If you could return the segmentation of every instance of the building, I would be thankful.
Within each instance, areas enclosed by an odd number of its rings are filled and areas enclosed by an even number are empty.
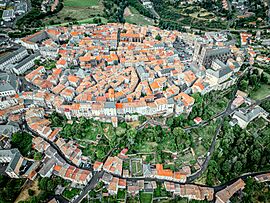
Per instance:
[[[261,182],[259,183],[265,182],[269,182],[270,180],[270,173],[268,173],[264,174],[258,175],[254,177],[256,181]]]
[[[143,65],[138,65],[136,68],[138,75],[142,82],[143,81],[148,80],[149,76],[149,73],[148,73]]]
[[[20,4],[16,4],[15,9],[15,14],[21,15],[26,13],[27,11],[27,3],[18,3]]]
[[[40,58],[40,53],[38,52],[35,53],[29,56],[23,60],[21,61],[13,67],[13,72],[17,74],[18,75],[20,75],[24,73],[35,65],[35,60]]]
[[[15,13],[13,9],[9,10],[4,10],[2,15],[2,19],[7,22],[12,21],[15,19]]]
[[[231,54],[231,50],[229,48],[225,47],[211,47],[201,44],[197,44],[199,45],[195,46],[194,55],[194,61],[198,63],[198,64],[207,67],[205,68],[209,68],[211,65],[213,60],[218,59],[223,62],[227,61],[227,60]]]
[[[108,157],[106,161],[103,166],[103,170],[107,172],[112,173],[118,175],[122,175],[122,168],[123,160],[122,160],[119,158],[115,156],[116,157]]]
[[[5,170],[6,174],[7,174],[12,178],[20,178],[19,171],[20,173],[20,166],[22,165],[23,159],[22,155],[21,154],[18,149],[11,149],[7,150],[0,150],[0,163],[6,163],[8,164]]]
[[[225,203],[229,202],[229,200],[237,191],[242,190],[243,190],[245,186],[245,182],[241,179],[239,179],[231,185],[228,186],[224,189],[216,193],[216,199],[215,203]]]
[[[18,127],[11,125],[0,125],[0,149],[9,149],[11,146],[10,142],[12,134],[19,131],[20,129]]]
[[[19,84],[18,79],[14,74],[0,73],[0,83],[2,86],[2,88],[0,90],[0,97],[4,97],[11,96],[15,95],[19,87]]]
[[[20,61],[27,56],[28,56],[28,53],[26,48],[21,46],[21,47],[12,52],[9,52],[0,57],[0,70],[8,70],[5,68],[9,66],[8,65],[19,62]]]
[[[212,62],[211,69],[206,69],[206,76],[210,83],[210,84],[214,85],[216,84],[220,84],[224,82],[230,78],[232,76],[233,72],[228,65],[224,64],[223,62],[218,59],[216,59]]]
[[[264,110],[264,109],[259,106],[255,106],[255,107],[248,109],[240,109],[235,112],[230,123],[232,125],[237,123],[242,129],[246,128],[249,123],[255,119],[258,118],[262,117],[266,119],[269,115],[269,113]]]

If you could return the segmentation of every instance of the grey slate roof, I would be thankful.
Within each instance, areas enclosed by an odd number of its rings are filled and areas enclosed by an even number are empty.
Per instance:
[[[225,67],[215,71],[216,70],[211,69],[207,69],[207,72],[212,75],[218,78],[220,78],[230,73],[231,72],[233,71],[228,67],[230,66],[225,66]]]
[[[14,68],[16,69],[20,69],[22,66],[31,61],[35,59],[37,57],[41,55],[39,54],[41,53],[37,52],[36,53],[29,56],[17,64],[16,64]]]
[[[13,133],[18,131],[20,129],[12,125],[0,125],[0,134],[4,135],[3,134],[7,136],[11,136]]]
[[[6,83],[10,84],[15,91],[17,91],[18,87],[18,83],[17,78],[14,74],[9,74],[2,72],[4,73],[0,73],[0,83],[3,82],[1,83]],[[4,90],[7,90],[4,88],[10,88],[10,86],[3,87]],[[1,88],[0,90],[2,90]]]
[[[105,102],[104,108],[116,108],[115,103],[113,102]]]
[[[256,106],[256,107],[252,109],[247,111],[239,110],[235,112],[235,116],[239,117],[240,118],[246,122],[249,122],[256,118],[260,113],[266,113],[266,111],[262,108],[260,106]]]
[[[0,150],[0,157],[10,157],[11,159],[11,160],[8,165],[5,171],[8,172],[14,171],[16,167],[18,162],[22,156],[18,149],[16,148],[12,149],[4,150]]]
[[[10,53],[3,55],[5,56],[0,57],[0,64],[1,64],[13,57],[22,52],[26,50],[26,48],[24,47],[20,47],[20,48],[13,52],[10,52]]]
[[[47,173],[53,168],[55,164],[55,160],[53,159],[48,159],[50,160],[46,160],[44,163],[43,167],[40,169],[39,174],[42,176],[46,176]]]
[[[215,55],[213,56],[218,55],[227,54],[231,52],[229,48],[217,48],[215,49],[208,49],[206,53],[206,56],[212,56]]]
[[[22,157],[20,153],[15,153],[13,158],[10,163],[9,163],[7,168],[6,171],[14,171],[20,158]]]
[[[11,17],[15,16],[14,15],[14,10],[12,9],[10,10],[4,10],[3,13],[2,18]]]

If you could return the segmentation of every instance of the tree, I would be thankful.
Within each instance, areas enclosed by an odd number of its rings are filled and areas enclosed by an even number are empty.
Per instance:
[[[38,184],[40,190],[42,190],[46,191],[47,189],[48,178],[44,177],[46,178],[41,178]]]
[[[35,192],[34,190],[30,189],[28,189],[28,192],[29,196],[34,196]]]
[[[227,159],[224,163],[222,168],[225,173],[229,173],[231,169],[231,165],[229,161]]]
[[[180,127],[177,127],[173,129],[173,135],[182,139],[186,140],[187,139],[187,135],[184,130]]]
[[[246,91],[248,87],[248,82],[246,80],[242,80],[240,83],[240,89],[244,91]]]
[[[242,163],[240,161],[236,161],[236,163],[234,165],[235,172],[240,172],[242,169]]]
[[[167,125],[170,127],[172,127],[174,123],[174,118],[172,117],[168,118],[167,117],[166,124]]]
[[[155,38],[156,40],[161,41],[162,38],[161,37],[159,33]]]
[[[42,158],[42,153],[38,152],[35,152],[34,157],[35,160],[41,160]]]
[[[253,150],[255,151],[251,154],[251,159],[256,163],[258,163],[259,162],[261,158],[261,154],[259,150],[255,149],[257,150]]]
[[[268,76],[267,78],[266,74],[262,73],[261,76],[260,81],[264,84],[268,84]]]
[[[27,156],[30,151],[31,151],[32,145],[32,136],[30,134],[23,132],[17,132],[12,135],[12,139],[11,144],[13,148],[18,148],[21,153],[23,156]]]

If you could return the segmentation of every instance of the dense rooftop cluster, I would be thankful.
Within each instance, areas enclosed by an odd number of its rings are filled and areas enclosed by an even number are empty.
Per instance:
[[[56,60],[56,68],[49,70],[42,66],[26,75],[25,79],[39,89],[32,92],[23,92],[21,97],[32,101],[42,107],[54,108],[59,113],[65,114],[67,118],[76,117],[94,118],[111,122],[116,126],[120,115],[137,113],[150,116],[155,115],[164,115],[190,113],[195,100],[190,95],[197,92],[204,94],[210,91],[224,89],[234,84],[236,78],[234,74],[238,72],[243,60],[240,50],[233,46],[227,45],[226,34],[218,33],[208,33],[203,37],[194,38],[192,35],[175,31],[167,31],[151,26],[144,27],[128,24],[108,24],[100,26],[92,25],[50,28],[20,40],[23,46],[40,52],[43,58],[49,57]],[[194,54],[192,59],[193,49]]]
[[[108,192],[106,195],[116,195],[119,189],[126,189],[132,196],[136,195],[141,191],[153,190],[157,188],[156,182],[163,182],[165,190],[179,196],[197,200],[205,200],[220,202],[227,202],[233,194],[244,187],[244,183],[241,179],[215,194],[214,188],[192,184],[186,184],[187,180],[192,174],[190,166],[184,165],[174,170],[168,169],[164,163],[146,164],[139,158],[132,157],[127,154],[128,148],[124,149],[117,155],[109,153],[102,161],[91,160],[87,157],[82,155],[82,148],[76,140],[63,139],[60,135],[62,129],[58,127],[52,127],[47,115],[55,111],[68,119],[68,123],[76,122],[73,117],[82,118],[91,118],[112,123],[115,128],[123,118],[141,115],[150,116],[170,116],[190,113],[195,102],[193,94],[198,93],[203,95],[211,91],[227,89],[236,83],[241,65],[245,63],[246,54],[250,57],[248,62],[253,62],[256,55],[252,48],[244,49],[236,47],[227,37],[227,32],[209,32],[202,36],[196,36],[182,32],[164,30],[151,26],[140,26],[128,24],[109,24],[105,25],[76,25],[69,27],[57,27],[47,28],[17,41],[23,46],[5,55],[0,60],[0,69],[8,73],[0,73],[1,84],[0,99],[0,121],[9,123],[0,129],[2,133],[0,145],[4,150],[0,150],[0,162],[9,165],[5,172],[11,177],[17,178],[24,177],[33,180],[38,174],[43,177],[50,177],[55,175],[71,182],[73,187],[83,187],[95,178],[95,174],[100,173],[100,177]],[[231,126],[238,124],[243,130],[254,119],[262,117],[266,119],[270,114],[258,105],[253,105],[247,94],[237,90],[236,97],[232,102]],[[44,155],[41,162],[33,161],[26,161],[18,151],[10,148],[9,140],[12,133],[19,131],[19,125],[15,127],[14,123],[18,123],[33,135],[33,148]],[[240,36],[242,45],[246,47],[252,36],[243,32]],[[269,174],[256,176],[257,181],[262,182],[269,179]],[[202,118],[197,117],[193,120],[198,125],[202,122]],[[129,169],[123,164],[130,161]],[[247,104],[246,108],[239,107]],[[19,75],[17,79],[13,73]],[[54,65],[48,66],[48,62]],[[93,162],[93,170],[90,166]]]

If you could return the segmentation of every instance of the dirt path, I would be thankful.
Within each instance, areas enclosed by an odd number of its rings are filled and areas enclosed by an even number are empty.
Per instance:
[[[28,189],[31,189],[35,191],[35,196],[39,194],[40,192],[38,185],[38,181],[37,179],[34,181],[29,181],[25,187],[21,192],[15,201],[15,203],[17,203],[21,201],[26,201],[30,196],[28,194]]]
[[[132,14],[129,8],[127,6],[124,11],[124,16],[126,17],[132,15]]]

